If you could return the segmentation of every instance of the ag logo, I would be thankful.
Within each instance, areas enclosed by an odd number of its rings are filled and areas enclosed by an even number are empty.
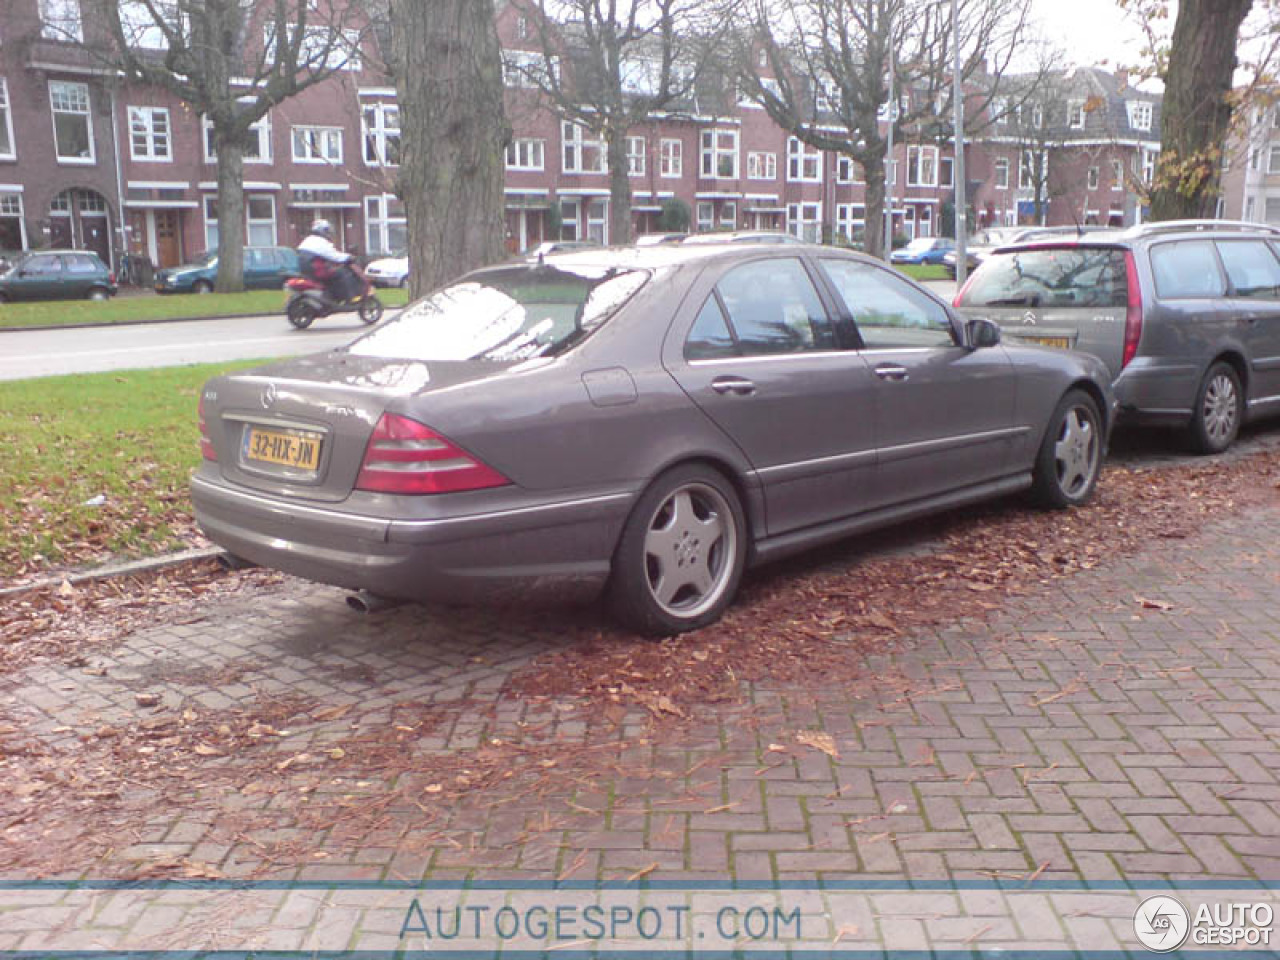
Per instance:
[[[1148,950],[1159,953],[1169,952],[1180,947],[1187,937],[1190,925],[1190,917],[1186,908],[1175,898],[1164,895],[1157,895],[1144,900],[1137,909],[1134,919],[1134,932],[1138,939]]]

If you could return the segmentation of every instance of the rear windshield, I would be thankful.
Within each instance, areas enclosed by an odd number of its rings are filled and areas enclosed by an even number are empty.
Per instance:
[[[351,345],[352,354],[427,361],[516,361],[562,354],[598,328],[650,278],[646,271],[542,265],[520,265],[490,271],[454,284],[410,305],[398,316]]]
[[[1127,304],[1127,287],[1125,255],[1121,249],[1071,246],[1010,251],[989,257],[977,271],[959,303],[963,307],[1055,307],[1124,308]]]

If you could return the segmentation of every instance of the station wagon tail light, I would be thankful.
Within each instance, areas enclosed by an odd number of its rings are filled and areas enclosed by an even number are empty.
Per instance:
[[[198,401],[198,422],[200,437],[200,451],[203,459],[216,462],[218,458],[209,436],[204,404],[203,394]]]
[[[976,268],[969,271],[966,281],[963,287],[958,291],[953,300],[953,307],[960,307],[968,291],[973,284],[976,273]]]
[[[1131,361],[1136,354],[1142,331],[1142,299],[1134,254],[1130,251],[1125,251],[1127,290],[1127,304],[1123,351],[1121,365],[1122,370]]]
[[[507,485],[511,482],[504,476],[421,423],[396,414],[385,413],[376,426],[368,443],[355,488],[368,491],[402,494],[430,494],[467,491]]]

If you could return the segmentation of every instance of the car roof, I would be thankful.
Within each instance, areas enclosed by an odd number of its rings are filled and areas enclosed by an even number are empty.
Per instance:
[[[764,241],[778,241],[788,244],[798,244],[804,242],[790,234],[780,231],[746,230],[748,231],[729,231],[694,234],[682,239],[682,244],[700,245],[711,244],[743,243],[757,240]]]
[[[681,244],[632,245],[588,248],[549,254],[496,264],[482,269],[499,269],[517,264],[527,265],[538,262],[559,266],[576,266],[600,269],[614,267],[637,269],[654,269],[720,261],[745,260],[767,254],[794,256],[804,251],[820,253],[824,256],[837,255],[863,260],[884,267],[884,262],[858,252],[836,247],[802,243],[790,244],[716,243]]]

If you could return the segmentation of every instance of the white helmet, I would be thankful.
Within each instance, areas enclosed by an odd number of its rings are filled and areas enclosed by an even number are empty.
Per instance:
[[[311,234],[319,235],[327,238],[332,239],[334,231],[332,225],[326,219],[317,219],[312,224],[310,230]]]

